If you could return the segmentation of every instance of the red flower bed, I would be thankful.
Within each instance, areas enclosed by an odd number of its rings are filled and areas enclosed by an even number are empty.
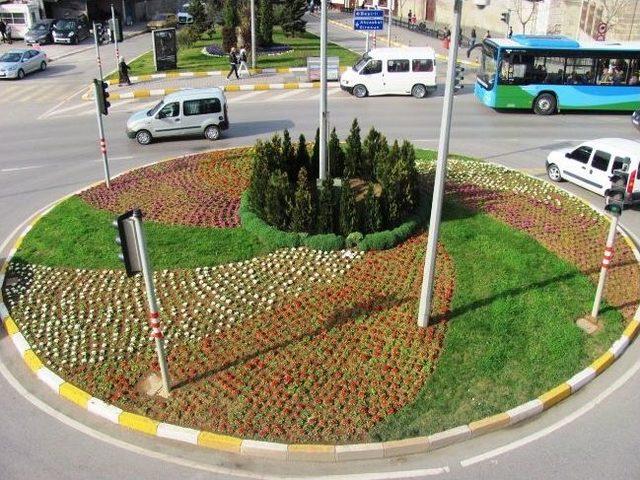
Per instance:
[[[141,208],[148,219],[165,223],[204,227],[224,228],[235,227],[239,225],[238,209],[242,192],[247,188],[249,179],[251,162],[249,149],[234,149],[236,150],[213,152],[191,156],[133,171],[115,179],[108,190],[105,185],[100,185],[83,192],[80,196],[94,207],[120,213],[133,208]]]

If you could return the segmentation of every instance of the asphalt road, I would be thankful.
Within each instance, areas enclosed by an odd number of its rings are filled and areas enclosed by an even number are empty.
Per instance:
[[[638,456],[640,422],[635,415],[635,400],[640,392],[640,347],[634,343],[619,362],[575,396],[531,422],[425,455],[383,461],[328,465],[286,465],[218,454],[209,451],[140,435],[103,422],[53,395],[26,370],[8,339],[0,336],[0,408],[2,412],[0,479],[80,479],[233,478],[266,478],[282,476],[347,475],[382,472],[377,478],[419,478],[438,474],[443,478],[486,479],[618,479],[637,478],[640,467]],[[81,89],[95,73],[95,62],[91,51],[55,63],[47,73],[21,81],[0,83],[0,238],[6,238],[27,217],[50,202],[102,178],[95,122],[90,105],[80,100]],[[456,97],[451,151],[477,156],[542,176],[546,154],[551,150],[589,138],[610,136],[638,138],[626,115],[559,115],[547,118],[517,113],[499,113],[480,106],[468,91]],[[223,139],[214,144],[201,139],[162,141],[143,148],[124,136],[124,122],[131,112],[146,105],[140,102],[117,102],[105,122],[113,172],[175,155],[247,144],[286,128],[313,137],[318,117],[317,91],[240,93],[229,95],[232,127]],[[409,139],[420,147],[436,147],[443,99],[438,94],[423,101],[402,97],[356,99],[336,90],[329,98],[330,121],[344,138],[353,119],[357,117],[365,129],[373,125],[391,139]],[[146,48],[147,37],[127,41],[122,47],[129,59]],[[624,213],[623,224],[640,237],[640,213],[633,211]],[[600,205],[603,200],[577,188],[563,186]],[[24,101],[25,96],[7,96],[16,87],[39,97]]]

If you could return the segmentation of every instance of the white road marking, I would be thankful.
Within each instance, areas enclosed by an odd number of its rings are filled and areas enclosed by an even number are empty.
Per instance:
[[[579,409],[555,423],[545,428],[518,440],[476,456],[460,461],[461,467],[467,467],[487,460],[516,449],[542,438],[563,427],[574,421],[590,411],[596,406],[621,387],[640,370],[640,361],[638,361],[611,385],[592,400]]]
[[[88,88],[85,86],[68,96],[63,100],[50,109],[48,110],[39,117],[37,118],[40,120],[46,118],[55,112],[56,112],[57,109],[63,105],[69,100],[75,96],[83,92]]]
[[[245,101],[246,99],[262,95],[266,92],[264,91],[254,91],[252,92],[251,92],[236,96],[229,95],[227,99],[231,102],[229,103],[240,102]]]
[[[287,98],[290,97],[299,95],[301,92],[301,90],[292,90],[282,93],[280,93],[274,96],[269,98],[269,101],[279,101]]]
[[[26,102],[33,101],[38,98],[45,96],[50,95],[50,91],[47,87],[36,86],[38,87],[33,87],[23,92],[23,96],[20,98],[20,102]]]
[[[13,172],[18,171],[35,169],[47,167],[44,165],[35,165],[33,166],[27,166],[19,167],[5,168],[0,170],[0,172]]]
[[[1,102],[12,101],[20,96],[23,90],[20,88],[16,86],[12,86],[5,90],[0,91],[0,100]]]

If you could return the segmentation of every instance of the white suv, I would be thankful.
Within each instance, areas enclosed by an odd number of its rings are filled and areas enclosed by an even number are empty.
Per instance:
[[[640,200],[640,182],[639,178],[640,150],[640,142],[618,138],[605,138],[584,142],[576,147],[557,150],[550,153],[546,161],[546,167],[549,178],[556,182],[566,180],[581,186],[600,195],[604,195],[606,190],[610,188],[611,183],[610,178],[614,170],[622,169],[624,164],[628,164],[629,178],[628,190],[631,195],[631,200],[636,201]]]

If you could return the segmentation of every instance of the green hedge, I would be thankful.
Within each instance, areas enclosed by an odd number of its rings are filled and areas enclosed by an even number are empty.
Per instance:
[[[252,211],[247,191],[242,195],[239,212],[243,228],[248,232],[253,235],[269,250],[281,248],[291,248],[303,245],[312,249],[325,251],[340,250],[345,247],[345,237],[334,234],[309,235],[305,233],[285,232],[269,225]],[[410,237],[423,223],[426,216],[426,212],[420,215],[416,214],[408,220],[394,229],[368,234],[357,244],[358,248],[364,251],[373,250],[380,250],[392,248]],[[421,204],[420,211],[425,212],[425,205]]]

